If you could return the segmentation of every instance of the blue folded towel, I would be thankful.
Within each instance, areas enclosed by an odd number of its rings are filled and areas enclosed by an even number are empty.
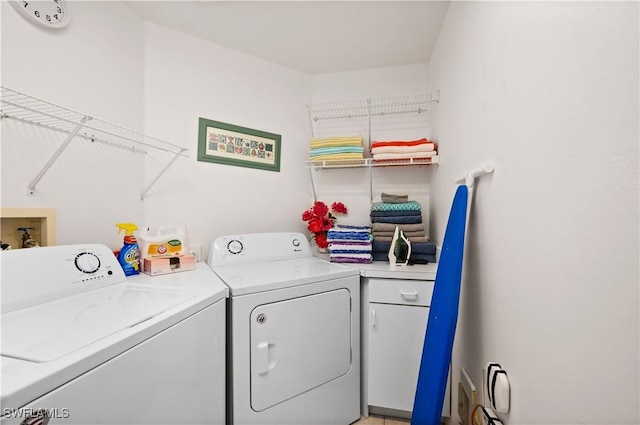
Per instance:
[[[336,231],[332,229],[328,231],[327,235],[327,239],[329,242],[334,241],[346,241],[350,240],[361,241],[370,241],[372,238],[371,233],[367,232],[359,232],[355,231],[351,232],[345,231]]]
[[[412,254],[419,254],[436,255],[436,244],[433,242],[411,242],[411,248]],[[372,243],[372,251],[376,253],[388,253],[391,246],[391,242],[374,240]]]
[[[371,223],[382,223],[403,224],[415,224],[422,223],[422,215],[413,215],[409,216],[371,216]]]

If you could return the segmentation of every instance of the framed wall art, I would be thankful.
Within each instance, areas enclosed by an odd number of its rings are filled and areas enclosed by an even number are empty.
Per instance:
[[[203,118],[199,118],[198,161],[202,161],[237,166],[280,172],[281,135],[248,128]]]

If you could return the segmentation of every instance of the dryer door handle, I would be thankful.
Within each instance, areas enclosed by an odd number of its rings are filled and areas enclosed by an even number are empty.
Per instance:
[[[267,373],[269,369],[269,343],[265,341],[258,344],[257,350],[258,362],[258,369],[257,371],[259,375],[263,375]]]

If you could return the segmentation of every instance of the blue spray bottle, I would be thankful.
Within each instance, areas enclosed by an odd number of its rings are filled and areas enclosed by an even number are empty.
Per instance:
[[[124,271],[126,276],[136,275],[139,274],[140,268],[140,253],[136,238],[132,232],[139,229],[134,223],[117,223],[118,231],[118,235],[123,230],[125,231],[124,244],[117,257],[120,264]]]

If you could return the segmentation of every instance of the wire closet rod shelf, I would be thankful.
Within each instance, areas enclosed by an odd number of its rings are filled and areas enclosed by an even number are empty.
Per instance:
[[[77,135],[97,141],[106,142],[126,148],[139,151],[141,147],[187,156],[186,149],[180,146],[102,120],[12,89],[0,86],[1,117],[13,119],[68,133],[73,132],[75,128],[81,125],[84,133]],[[128,146],[121,142],[131,142],[134,146]]]
[[[348,118],[397,114],[408,113],[420,113],[428,111],[431,103],[439,103],[439,90],[433,94],[426,94],[369,99],[330,102],[307,105],[309,116],[313,121],[317,121],[327,119]]]
[[[188,157],[188,150],[182,147],[148,135],[116,125],[94,117],[0,85],[0,119],[11,119],[66,133],[67,138],[40,172],[32,181],[27,191],[28,196],[35,196],[35,186],[70,143],[73,138],[77,137],[117,147],[137,153],[147,154],[151,151],[160,151],[174,155],[170,162],[141,194],[141,198],[179,156]]]

